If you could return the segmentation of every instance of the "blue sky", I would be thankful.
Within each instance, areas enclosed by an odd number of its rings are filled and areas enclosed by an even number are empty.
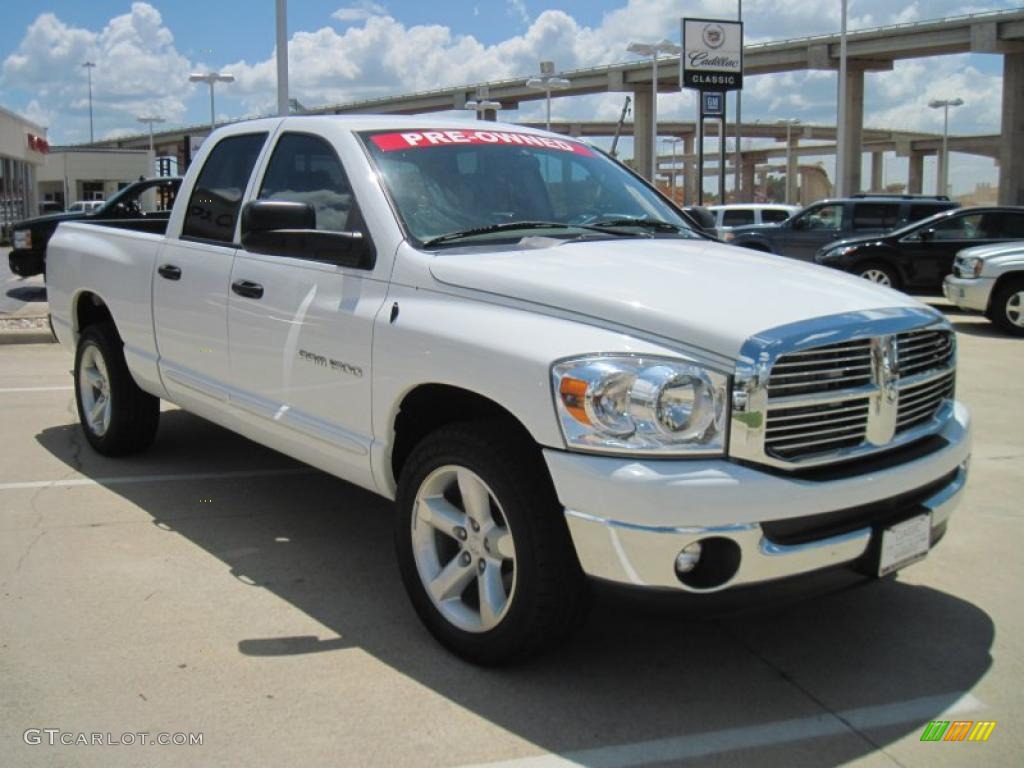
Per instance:
[[[88,139],[88,104],[82,60],[97,61],[93,74],[96,136],[138,132],[137,115],[147,112],[164,115],[171,125],[202,123],[208,119],[208,91],[187,82],[188,72],[216,68],[236,75],[236,83],[218,87],[217,116],[236,117],[270,112],[274,104],[274,0],[88,0],[39,0],[6,4],[0,35],[0,104],[47,125],[52,144]],[[448,0],[438,3],[404,0],[291,0],[289,10],[291,92],[307,106],[532,74],[540,58],[552,58],[564,69],[628,60],[626,45],[630,39],[679,39],[678,18],[683,15],[729,17],[735,13],[736,0],[570,0],[553,4],[527,0]],[[941,131],[940,115],[925,107],[928,98],[961,94],[969,103],[950,117],[953,133],[984,133],[998,131],[1001,78],[1001,56],[964,56],[899,63],[893,72],[868,76],[865,123]],[[805,122],[834,122],[835,75],[826,71],[750,77],[744,95],[744,118],[798,117]],[[745,0],[747,42],[837,31],[839,0]],[[991,8],[1019,7],[1021,3],[948,0],[850,0],[851,28],[926,19]],[[622,104],[622,93],[557,100],[555,117],[615,119]],[[693,110],[691,94],[663,95],[660,108],[664,116],[691,117]],[[954,165],[953,182],[962,185],[972,167],[979,170],[970,177],[994,177],[990,167]],[[536,118],[541,105],[530,103],[506,119]]]

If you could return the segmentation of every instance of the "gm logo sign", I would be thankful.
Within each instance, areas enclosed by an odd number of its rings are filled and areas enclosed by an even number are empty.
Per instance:
[[[725,94],[721,92],[702,91],[701,94],[703,115],[709,117],[722,117],[724,110],[724,102]]]
[[[997,721],[931,721],[925,729],[919,741],[987,741],[996,726]]]

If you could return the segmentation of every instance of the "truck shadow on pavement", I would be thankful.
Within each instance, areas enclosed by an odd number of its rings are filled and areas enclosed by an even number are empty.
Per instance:
[[[800,738],[742,752],[743,765],[792,764],[825,765],[856,759],[922,728],[974,686],[990,667],[994,628],[991,618],[976,606],[941,591],[894,580],[869,583],[844,573],[825,574],[795,589],[788,585],[699,600],[638,599],[598,590],[588,623],[566,645],[539,659],[510,669],[482,670],[460,661],[438,646],[416,618],[402,588],[393,555],[391,503],[317,471],[233,480],[198,479],[195,483],[115,482],[104,478],[174,473],[206,473],[243,468],[302,468],[286,458],[184,412],[164,411],[158,440],[146,455],[117,461],[98,456],[85,447],[77,424],[47,428],[36,439],[64,463],[141,508],[167,534],[182,536],[228,566],[235,579],[270,592],[330,629],[334,636],[237,637],[237,653],[253,657],[316,654],[357,647],[452,702],[549,751],[562,754],[604,746],[839,715],[841,725],[824,753],[824,736],[799,744]],[[862,708],[899,708],[911,700],[919,703],[906,717],[850,732],[848,712]],[[575,756],[582,764],[601,762]]]

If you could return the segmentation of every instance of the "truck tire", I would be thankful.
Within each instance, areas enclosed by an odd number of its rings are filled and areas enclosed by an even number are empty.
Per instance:
[[[80,336],[76,351],[74,375],[76,402],[81,425],[87,440],[98,453],[109,456],[121,456],[145,450],[152,442],[156,434],[159,420],[159,399],[141,390],[132,378],[124,359],[122,342],[113,323],[106,322],[86,327]]]
[[[884,264],[877,262],[865,262],[856,266],[853,271],[854,274],[871,282],[898,290],[900,285],[898,276],[892,268]]]
[[[1024,336],[1024,279],[1017,278],[1002,283],[992,295],[988,315],[992,322],[1003,331],[1013,336]]]
[[[498,665],[518,661],[536,654],[565,638],[583,620],[588,606],[585,576],[580,569],[561,507],[536,447],[508,440],[509,428],[501,423],[481,422],[446,426],[426,437],[413,449],[400,474],[397,498],[396,546],[402,579],[416,612],[433,635],[452,652],[478,665]]]

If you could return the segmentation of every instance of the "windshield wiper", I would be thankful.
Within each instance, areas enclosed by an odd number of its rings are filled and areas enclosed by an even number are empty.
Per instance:
[[[596,231],[606,234],[621,236],[638,236],[629,233],[617,232],[606,229],[603,221],[600,225],[590,224],[569,224],[561,222],[547,221],[512,221],[452,232],[425,241],[423,245],[429,247],[474,236],[523,229],[579,229]]]
[[[674,233],[689,232],[687,228],[663,220],[646,218],[618,217],[617,218],[601,219],[594,221],[588,222],[588,227],[598,229],[621,227],[636,227],[664,232],[670,232]]]

